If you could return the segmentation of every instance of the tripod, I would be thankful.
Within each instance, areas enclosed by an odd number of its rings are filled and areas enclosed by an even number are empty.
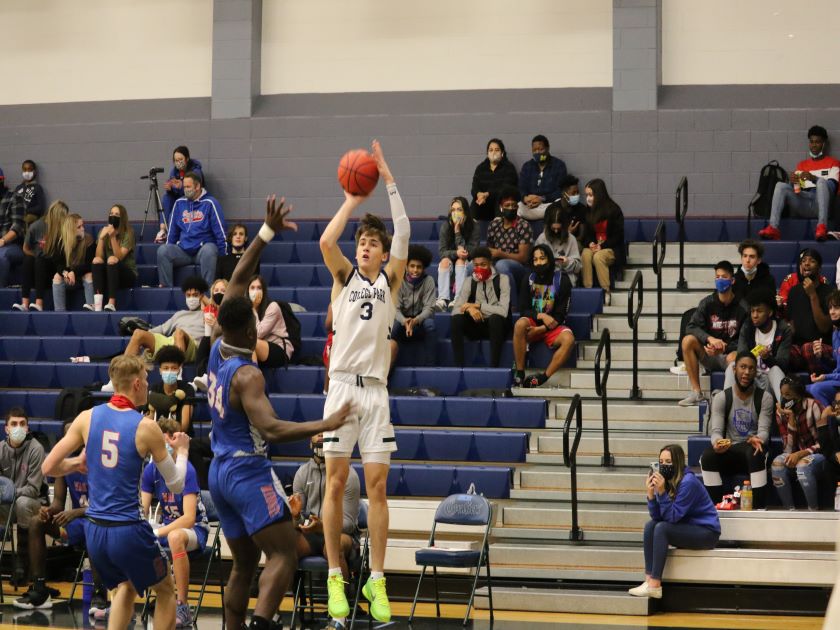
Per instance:
[[[168,227],[165,214],[163,210],[157,179],[156,172],[162,172],[164,169],[152,169],[149,174],[139,179],[149,179],[149,194],[140,233],[140,240],[142,243],[145,228],[148,218],[149,213],[154,204],[155,213],[160,223],[162,223],[168,233]]]

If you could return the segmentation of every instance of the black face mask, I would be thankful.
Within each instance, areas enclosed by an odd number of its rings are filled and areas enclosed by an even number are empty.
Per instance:
[[[675,470],[674,464],[660,464],[659,471],[664,479],[669,480],[673,478]]]
[[[565,240],[566,236],[566,235],[565,231],[561,229],[562,230],[550,230],[550,234],[553,239],[560,240]]]
[[[108,223],[116,229],[118,229],[120,225],[121,220],[121,216],[109,216]]]
[[[509,221],[512,221],[516,219],[517,214],[517,210],[502,210],[502,214],[503,218]]]
[[[317,460],[324,460],[323,444],[324,445],[323,441],[311,441],[311,446],[313,453],[313,457]]]
[[[552,271],[551,265],[545,264],[534,265],[535,274],[539,277],[544,277],[550,275]]]
[[[788,410],[792,410],[796,406],[797,400],[793,399],[789,399],[784,397],[780,397],[779,404],[782,409]]]
[[[224,297],[224,293],[214,293],[212,297],[213,301],[216,305],[220,305]]]

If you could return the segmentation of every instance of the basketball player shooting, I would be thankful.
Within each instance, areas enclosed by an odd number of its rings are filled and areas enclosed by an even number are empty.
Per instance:
[[[209,472],[209,487],[233,561],[224,596],[225,620],[228,628],[241,629],[245,622],[250,586],[262,552],[267,557],[259,582],[259,593],[249,629],[268,630],[296,569],[296,534],[282,487],[266,454],[266,442],[285,442],[299,440],[340,428],[348,418],[351,403],[338,405],[325,420],[298,423],[279,420],[266,394],[264,375],[251,358],[258,338],[252,303],[245,293],[264,248],[279,230],[296,229],[295,224],[285,220],[291,209],[271,196],[267,201],[266,220],[234,270],[218,314],[208,366],[208,401],[212,422],[211,447],[214,455]]]
[[[390,365],[390,331],[395,318],[397,296],[406,268],[410,230],[410,224],[393,176],[385,160],[379,142],[374,140],[371,149],[380,174],[386,185],[394,227],[393,242],[380,218],[367,214],[356,232],[356,267],[341,253],[338,241],[350,217],[366,198],[345,192],[345,201],[324,231],[319,243],[324,260],[333,277],[331,298],[334,338],[329,369],[330,385],[324,409],[325,415],[351,402],[357,411],[340,430],[325,433],[324,445],[327,473],[326,493],[323,509],[323,525],[329,570],[328,583],[328,610],[333,619],[342,620],[350,613],[340,567],[340,537],[343,517],[342,503],[353,447],[359,444],[370,508],[368,521],[371,543],[371,575],[362,591],[370,603],[370,614],[376,621],[390,621],[391,612],[385,586],[384,564],[389,524],[386,485],[391,453],[397,449],[390,417],[386,383]]]

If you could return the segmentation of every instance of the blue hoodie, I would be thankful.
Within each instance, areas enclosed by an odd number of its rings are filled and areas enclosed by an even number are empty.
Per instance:
[[[717,511],[709,496],[708,492],[703,484],[690,470],[686,469],[673,501],[667,492],[661,495],[656,494],[653,500],[648,500],[648,509],[652,520],[674,523],[682,523],[703,526],[720,533],[720,523]]]
[[[172,218],[166,244],[178,244],[188,255],[195,255],[204,243],[215,242],[218,248],[218,256],[227,255],[226,230],[222,211],[218,201],[203,190],[198,200],[191,201],[183,197],[177,200],[173,208]]]

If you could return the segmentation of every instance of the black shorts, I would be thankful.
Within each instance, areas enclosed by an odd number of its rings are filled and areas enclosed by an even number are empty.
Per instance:
[[[323,534],[317,533],[302,533],[309,546],[311,555],[324,555],[324,549],[325,539]]]
[[[289,362],[287,355],[282,347],[272,342],[267,342],[269,351],[268,356],[265,361],[259,362],[259,368],[277,368],[286,366]]]

